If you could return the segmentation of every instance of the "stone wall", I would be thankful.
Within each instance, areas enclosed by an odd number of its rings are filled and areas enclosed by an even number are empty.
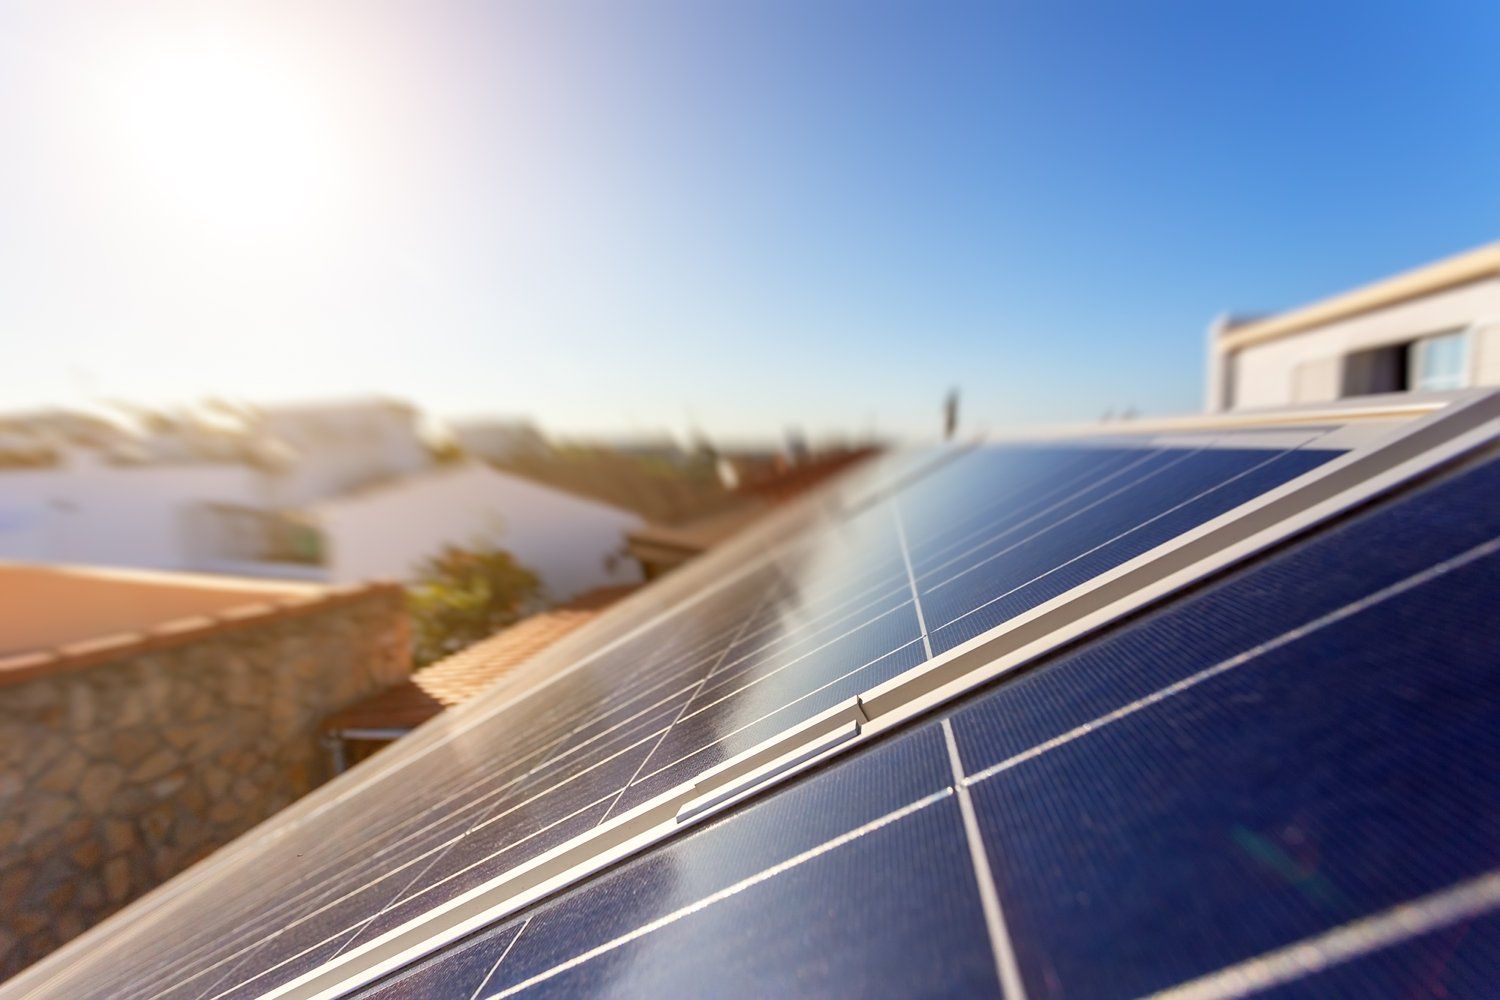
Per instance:
[[[128,902],[278,811],[329,777],[328,753],[318,742],[323,717],[409,674],[409,631],[399,587],[377,585],[334,591],[319,597],[256,605],[208,618],[187,619],[151,630],[0,661],[0,981],[8,977]]]

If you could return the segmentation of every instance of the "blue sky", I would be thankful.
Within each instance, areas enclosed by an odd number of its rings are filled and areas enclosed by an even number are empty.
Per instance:
[[[969,427],[1083,420],[1129,405],[1148,413],[1187,412],[1200,406],[1204,327],[1218,311],[1279,309],[1500,237],[1499,6],[1480,3],[1285,3],[496,3],[22,4],[0,12],[0,273],[0,325],[7,347],[0,407],[114,398],[169,402],[216,394],[260,401],[377,391],[409,398],[439,414],[529,414],[557,431],[621,433],[696,427],[721,437],[841,432],[932,433],[947,387],[960,385]]]

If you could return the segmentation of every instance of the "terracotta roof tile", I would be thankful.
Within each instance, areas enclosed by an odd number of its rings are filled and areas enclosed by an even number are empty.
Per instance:
[[[368,698],[325,719],[324,731],[410,729],[482,692],[506,674],[601,613],[603,609],[635,589],[634,585],[593,590],[562,606],[532,616],[457,653],[413,673],[407,681]]]

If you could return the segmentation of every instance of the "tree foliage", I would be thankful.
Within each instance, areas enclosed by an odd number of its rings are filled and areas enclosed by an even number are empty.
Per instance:
[[[542,586],[536,574],[516,561],[512,554],[498,548],[449,546],[423,564],[416,580],[408,589],[408,604],[413,624],[413,658],[416,666],[425,665],[462,649],[511,624],[541,606]]]

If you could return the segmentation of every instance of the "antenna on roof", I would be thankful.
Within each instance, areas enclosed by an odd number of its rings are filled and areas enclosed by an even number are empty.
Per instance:
[[[959,413],[959,389],[955,387],[950,389],[945,398],[943,410],[944,414],[944,440],[951,440],[956,432]]]

